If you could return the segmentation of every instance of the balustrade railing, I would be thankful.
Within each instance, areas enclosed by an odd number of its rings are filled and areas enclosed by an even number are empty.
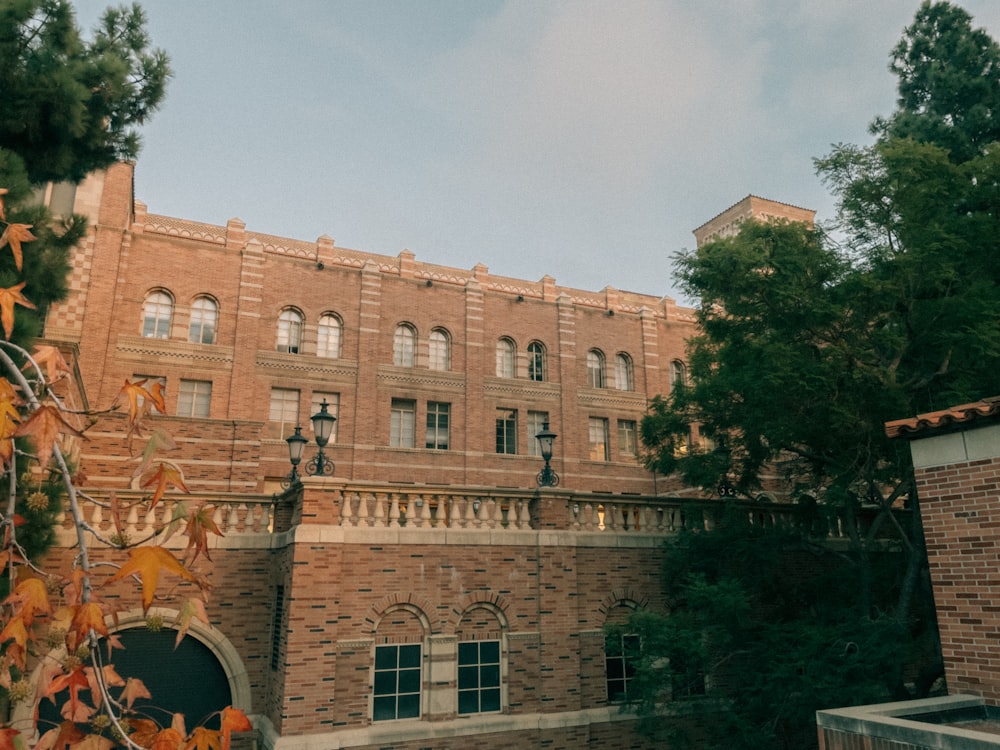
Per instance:
[[[846,539],[850,533],[842,515],[822,506],[805,508],[792,504],[753,502],[723,503],[717,500],[705,500],[573,493],[565,490],[544,493],[488,490],[476,491],[441,490],[415,487],[393,488],[346,485],[305,491],[321,493],[332,523],[346,528],[482,530],[498,532],[540,530],[584,533],[666,535],[685,529],[711,529],[718,524],[724,511],[745,514],[748,525],[769,528],[796,528],[818,539]],[[213,521],[225,538],[267,535],[288,530],[298,494],[294,490],[279,496],[247,495],[189,495],[165,498],[152,508],[140,493],[117,499],[117,523],[110,503],[98,497],[83,500],[86,523],[106,538],[122,536],[129,544],[162,534],[174,524],[174,533],[183,536],[183,525],[174,520],[183,515],[179,507],[210,507]],[[881,523],[879,537],[899,536],[897,525],[906,528],[908,511],[894,511],[897,523]],[[863,536],[871,528],[875,511],[859,513],[854,522],[856,531]],[[58,520],[65,533],[70,531],[71,520],[65,515]]]

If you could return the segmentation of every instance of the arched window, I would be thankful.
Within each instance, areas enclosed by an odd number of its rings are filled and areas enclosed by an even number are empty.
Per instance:
[[[142,337],[169,339],[173,310],[173,298],[164,291],[153,291],[146,296],[143,307],[143,316]]]
[[[212,299],[206,296],[199,296],[192,302],[189,329],[189,341],[194,343],[211,344],[215,343],[218,309],[217,303]]]
[[[413,367],[415,363],[415,351],[416,333],[413,327],[407,324],[401,324],[396,327],[394,336],[393,349],[393,365],[403,367]]]
[[[450,346],[450,337],[444,329],[436,328],[431,331],[429,339],[429,356],[428,367],[432,370],[447,371],[451,369]]]
[[[687,372],[685,364],[679,360],[672,360],[670,367],[670,382],[672,387],[686,384],[687,380]]]
[[[588,385],[593,388],[605,388],[605,377],[604,373],[605,365],[605,358],[603,353],[595,348],[587,352],[587,371]]]
[[[294,309],[285,309],[280,314],[278,319],[277,340],[277,351],[288,353],[299,353],[302,339],[303,315]]]
[[[513,378],[515,374],[515,352],[516,350],[514,342],[508,338],[502,338],[498,340],[496,350],[496,377]]]
[[[618,353],[615,359],[615,379],[616,389],[624,391],[634,391],[634,381],[633,366],[631,358],[626,353]]]
[[[531,381],[541,382],[546,379],[545,367],[546,363],[545,350],[544,345],[537,341],[533,341],[527,346],[528,360],[528,376]]]
[[[342,324],[340,318],[333,314],[327,313],[320,317],[318,323],[317,356],[328,358],[339,358],[341,353],[341,338]]]

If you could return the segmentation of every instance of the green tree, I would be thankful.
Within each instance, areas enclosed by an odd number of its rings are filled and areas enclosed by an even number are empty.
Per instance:
[[[946,3],[924,3],[893,54],[892,68],[899,76],[899,110],[872,127],[878,139],[869,147],[839,145],[816,166],[838,199],[838,220],[824,231],[799,224],[748,222],[737,235],[679,255],[679,275],[686,292],[699,301],[700,333],[687,344],[692,383],[654,401],[641,429],[651,466],[664,473],[678,472],[689,482],[711,488],[726,477],[742,495],[753,496],[767,474],[778,474],[792,498],[810,498],[838,516],[851,537],[849,586],[836,589],[840,614],[836,621],[791,621],[805,643],[835,635],[861,643],[874,631],[901,645],[932,623],[925,549],[907,445],[886,439],[885,421],[994,395],[1000,359],[1000,274],[995,261],[1000,251],[1000,148],[996,123],[1000,48],[959,9]],[[904,697],[903,675],[898,661],[894,669],[883,668],[882,697]],[[889,531],[907,563],[901,570],[884,569],[879,560]],[[781,659],[755,663],[754,670],[764,682],[788,683]],[[693,423],[717,447],[693,452],[681,451]],[[825,692],[827,706],[866,701],[872,693],[855,694],[843,683],[839,697]],[[734,700],[735,714],[751,726],[763,726],[740,708],[752,699]],[[905,503],[912,511],[910,526],[902,525],[894,509]],[[862,510],[878,512],[867,528],[857,523]],[[941,664],[932,650],[927,653],[927,676]],[[893,591],[895,602],[886,610],[885,592]]]
[[[973,28],[971,16],[963,9],[946,2],[923,1],[914,19],[891,54],[890,70],[898,77],[897,111],[889,118],[876,120],[873,127],[874,132],[936,144],[948,149],[953,160],[960,162],[982,153],[985,148],[1000,139],[1000,48],[985,30]]]
[[[48,307],[66,297],[71,250],[85,235],[86,223],[81,215],[52,216],[38,196],[48,182],[77,182],[92,171],[105,168],[117,160],[135,157],[140,146],[136,128],[146,121],[162,101],[170,71],[165,53],[150,48],[143,11],[139,5],[108,9],[89,41],[82,37],[68,0],[7,0],[0,4],[0,185],[0,288],[8,289],[24,283],[22,294],[35,308],[18,307],[9,341],[26,349],[40,333]],[[36,554],[51,544],[53,515],[61,506],[61,494],[46,480],[20,482],[17,513],[27,521],[17,534],[29,555]],[[18,228],[33,237],[16,253]]]

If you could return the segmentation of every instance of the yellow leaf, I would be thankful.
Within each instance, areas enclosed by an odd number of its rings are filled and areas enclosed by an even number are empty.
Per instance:
[[[173,486],[186,493],[188,492],[183,480],[182,472],[175,466],[161,462],[151,477],[141,485],[145,487],[155,484],[156,488],[150,502],[150,508],[154,507],[164,495],[169,485]]]
[[[198,579],[189,571],[166,549],[156,546],[147,546],[130,550],[130,558],[107,582],[113,582],[134,574],[139,576],[142,587],[142,595],[143,611],[147,611],[153,600],[161,572],[169,573],[188,581],[198,583]]]
[[[65,376],[71,375],[71,370],[59,349],[50,345],[36,345],[32,356],[36,364],[45,370],[47,382],[51,384]],[[30,367],[29,362],[22,370]]]
[[[36,578],[26,578],[18,583],[13,593],[8,596],[4,603],[13,605],[18,617],[22,619],[26,627],[30,627],[34,621],[36,614],[52,614],[52,609],[48,595],[46,584],[43,580]]]
[[[3,327],[5,338],[9,339],[14,325],[14,308],[15,304],[19,304],[30,309],[35,309],[35,305],[28,300],[22,295],[21,290],[25,287],[26,281],[9,288],[0,289],[0,323]]]

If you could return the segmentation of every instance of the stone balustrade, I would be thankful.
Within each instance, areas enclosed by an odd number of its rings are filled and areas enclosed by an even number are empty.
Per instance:
[[[227,546],[239,546],[239,540],[285,532],[296,522],[295,507],[301,508],[303,492],[317,493],[324,517],[310,521],[354,529],[383,528],[484,530],[492,532],[545,530],[603,534],[668,535],[686,528],[712,529],[725,506],[717,500],[630,496],[574,492],[566,490],[529,491],[485,489],[479,491],[420,487],[390,487],[351,483],[310,487],[296,487],[280,495],[170,495],[151,508],[144,493],[127,491],[118,493],[119,520],[116,524],[107,497],[87,497],[81,501],[85,522],[106,539],[121,537],[133,544],[164,534],[174,524],[173,535],[183,542],[183,518],[191,508],[207,507]],[[805,528],[814,538],[847,539],[847,529],[841,516],[821,507],[806,509],[793,504],[746,501],[730,505],[745,514],[750,526]],[[76,540],[68,513],[59,518],[59,542],[72,546]],[[855,527],[863,535],[870,526],[874,512],[860,514]],[[882,524],[885,537],[893,535],[893,524]],[[909,522],[904,518],[896,518],[902,525]]]

